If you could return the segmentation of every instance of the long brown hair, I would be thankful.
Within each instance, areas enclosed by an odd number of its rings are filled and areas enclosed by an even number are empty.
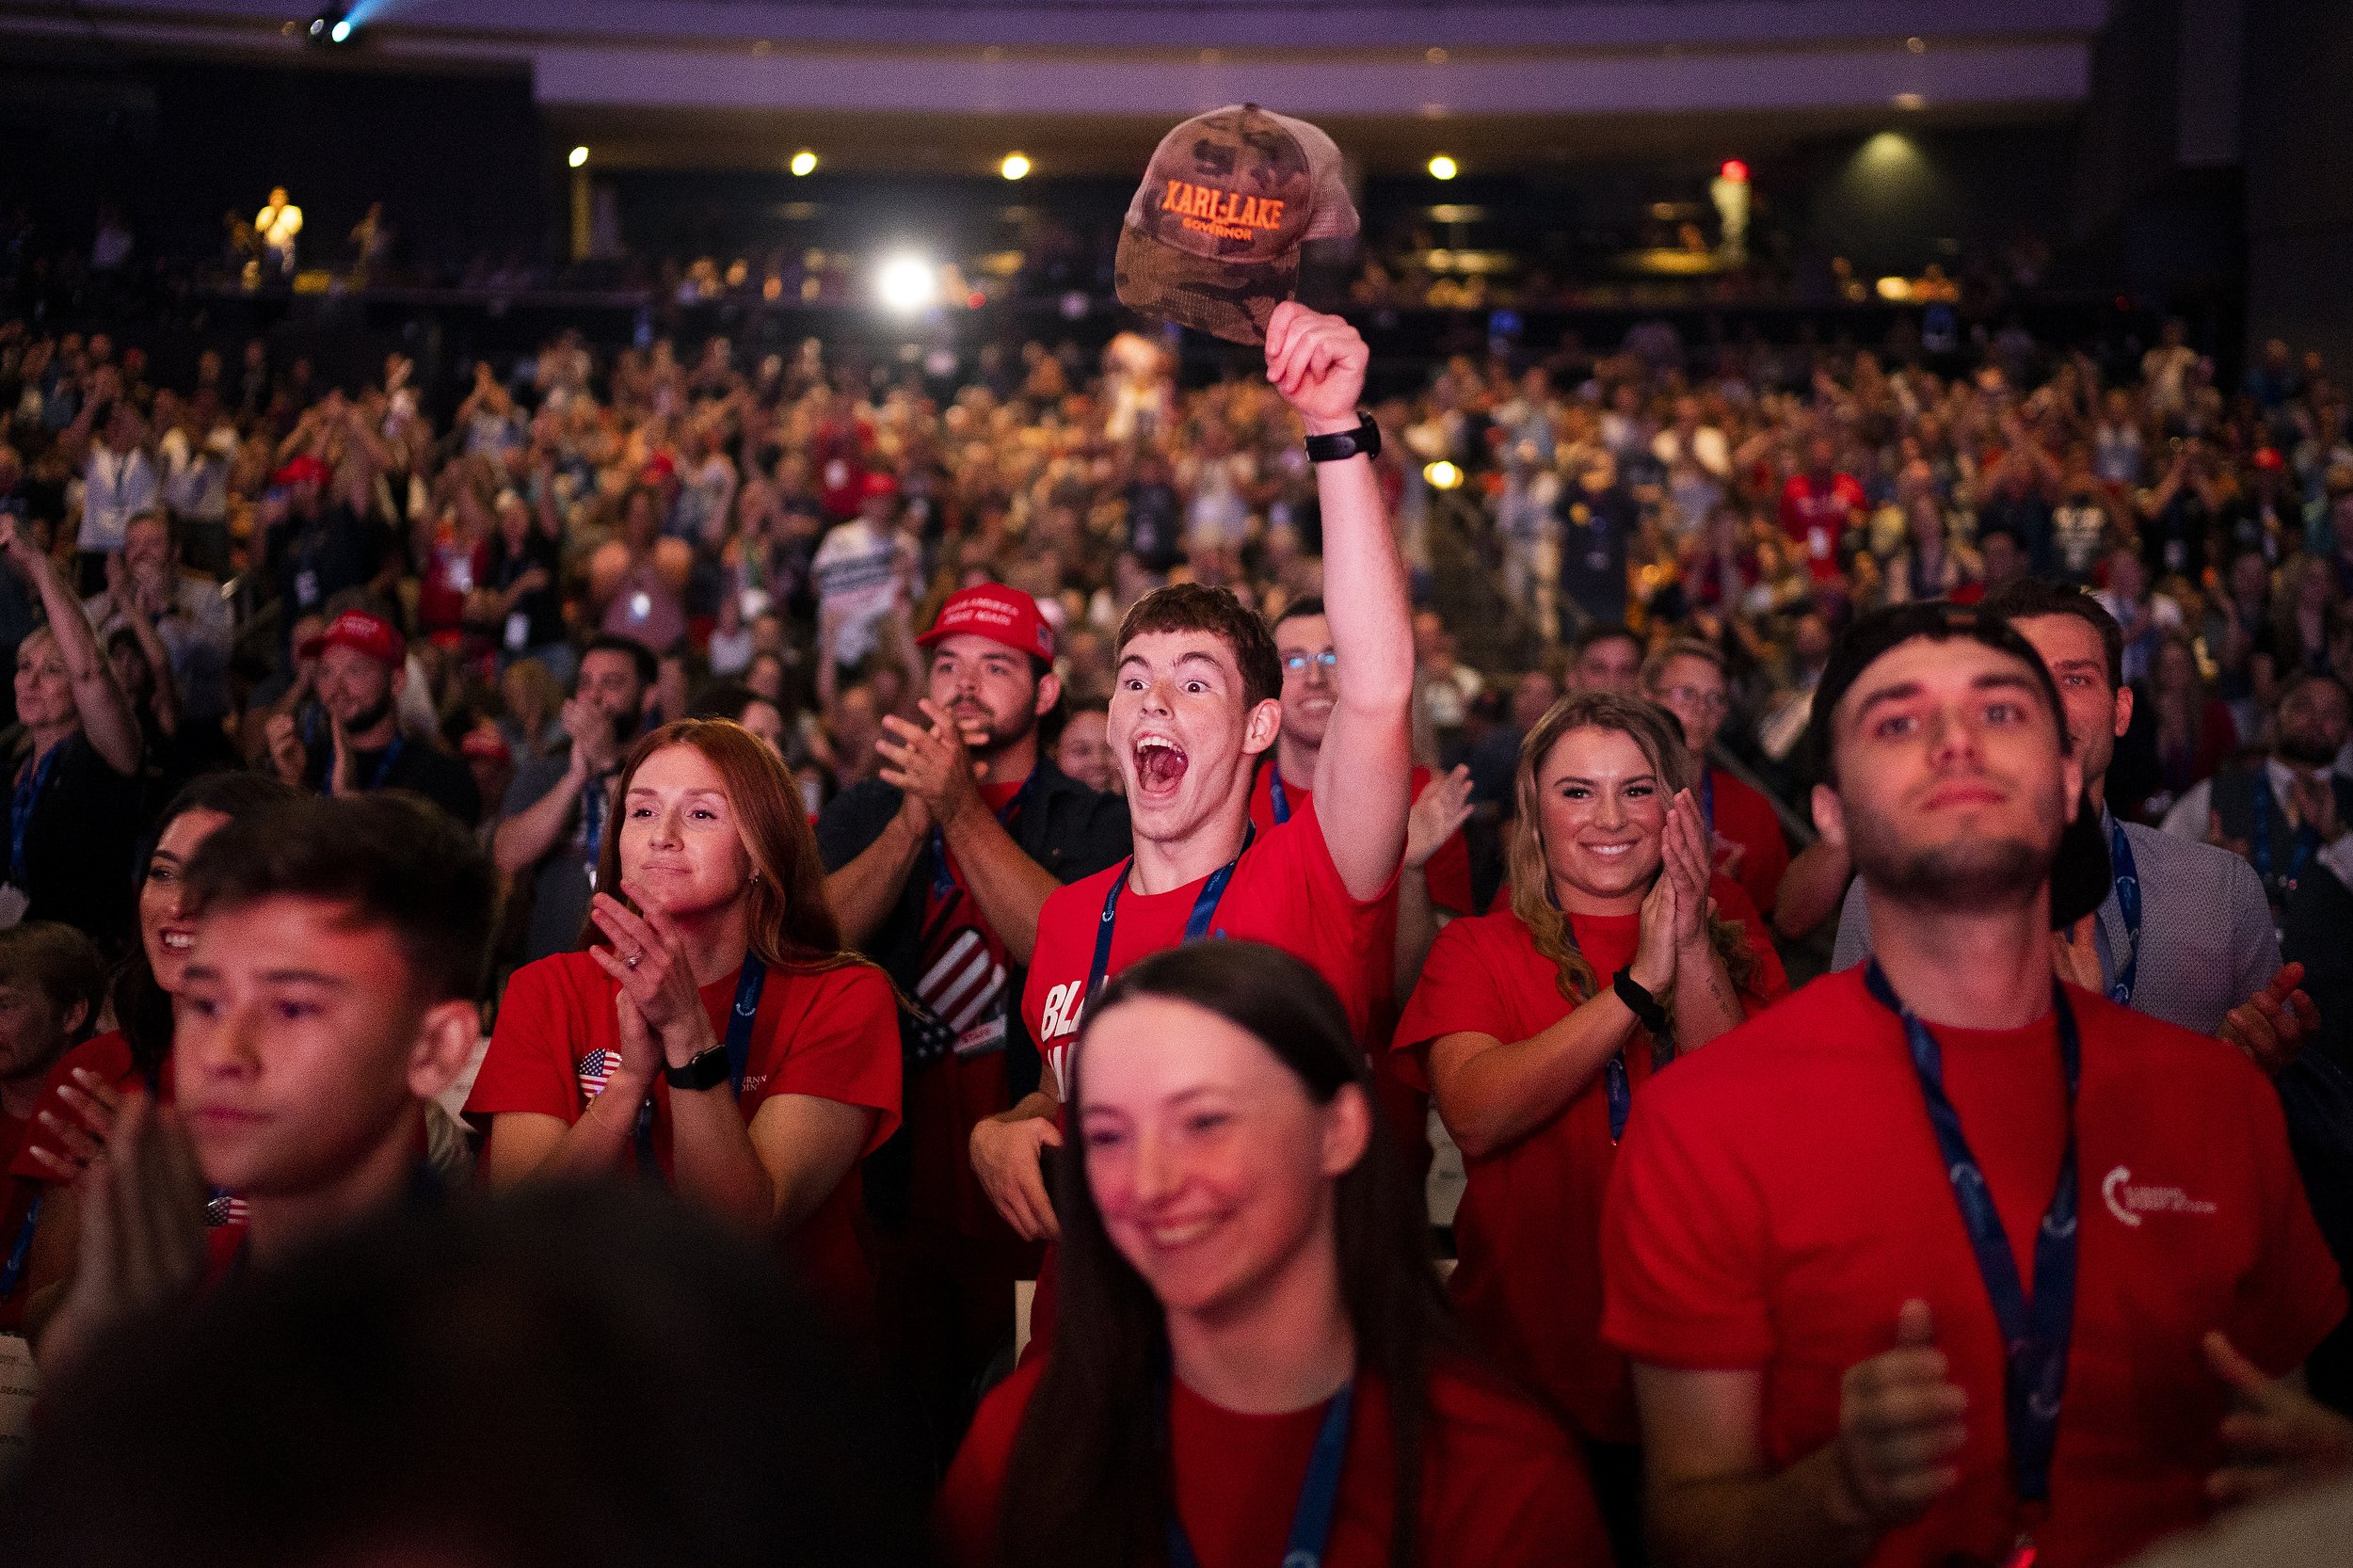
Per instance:
[[[1058,1325],[1051,1352],[1016,1431],[1000,1496],[996,1560],[1007,1568],[1053,1568],[1073,1562],[1156,1568],[1167,1562],[1167,1522],[1174,1509],[1167,1411],[1158,1403],[1171,1374],[1165,1309],[1109,1236],[1078,1141],[1057,1164],[1054,1204],[1061,1224]],[[1331,1206],[1342,1301],[1354,1336],[1359,1368],[1381,1380],[1392,1416],[1390,1568],[1411,1568],[1426,1560],[1419,1503],[1429,1445],[1444,1439],[1432,1419],[1429,1378],[1436,1366],[1483,1380],[1490,1377],[1460,1336],[1430,1255],[1428,1227],[1396,1146],[1376,1128],[1358,1162],[1336,1179]],[[1328,1105],[1350,1084],[1372,1103],[1370,1068],[1330,986],[1304,960],[1260,943],[1218,940],[1162,950],[1122,970],[1086,1010],[1086,1032],[1124,1001],[1156,996],[1200,1007],[1253,1036],[1279,1060],[1317,1105]],[[1071,1126],[1086,1101],[1085,1034],[1071,1065]]]
[[[673,745],[696,748],[720,775],[742,840],[756,871],[747,892],[746,946],[771,966],[808,972],[864,961],[844,948],[824,891],[824,871],[797,792],[774,751],[737,723],[725,719],[682,719],[664,725],[641,738],[628,755],[616,782],[599,861],[597,887],[636,909],[620,888],[620,814],[635,774],[649,756]],[[590,920],[584,931],[584,946],[610,945],[610,939]]]
[[[1569,918],[1555,900],[1541,832],[1542,792],[1538,776],[1556,745],[1574,729],[1593,728],[1625,734],[1641,749],[1667,795],[1695,787],[1699,772],[1673,714],[1646,699],[1603,692],[1575,693],[1558,701],[1529,731],[1522,745],[1514,781],[1517,815],[1511,828],[1507,857],[1513,914],[1529,928],[1539,952],[1556,966],[1556,988],[1573,1007],[1596,995],[1600,984],[1593,968],[1576,944]],[[1711,913],[1707,916],[1710,942],[1737,990],[1747,991],[1755,978],[1756,960],[1746,940],[1744,923]]]

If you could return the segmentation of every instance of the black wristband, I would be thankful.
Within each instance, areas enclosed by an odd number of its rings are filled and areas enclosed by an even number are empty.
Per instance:
[[[682,1065],[664,1067],[664,1080],[673,1090],[696,1092],[712,1088],[728,1081],[730,1075],[730,1059],[725,1045],[721,1043],[698,1053]]]
[[[1360,423],[1354,429],[1307,437],[1305,444],[1307,456],[1314,462],[1338,461],[1360,454],[1374,457],[1382,451],[1379,426],[1370,414],[1360,410]]]
[[[1616,971],[1611,986],[1619,998],[1635,1015],[1641,1025],[1656,1038],[1663,1040],[1668,1036],[1671,1027],[1669,1016],[1654,994],[1632,978],[1630,966]]]

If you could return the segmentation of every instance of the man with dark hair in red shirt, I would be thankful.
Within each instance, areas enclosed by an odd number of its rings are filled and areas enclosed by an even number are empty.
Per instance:
[[[1209,936],[1266,940],[1310,961],[1340,996],[1360,1041],[1374,1028],[1370,953],[1389,936],[1382,906],[1395,884],[1407,833],[1413,651],[1405,577],[1372,470],[1379,427],[1360,411],[1369,351],[1348,323],[1285,301],[1276,307],[1266,332],[1267,376],[1305,424],[1322,510],[1332,650],[1349,675],[1331,710],[1308,804],[1269,832],[1255,831],[1248,813],[1258,764],[1282,729],[1282,669],[1266,625],[1225,591],[1188,584],[1158,589],[1137,601],[1121,627],[1107,731],[1126,785],[1135,853],[1118,867],[1055,890],[1045,901],[1020,1009],[1048,1067],[1038,1092],[973,1129],[973,1166],[1005,1220],[1026,1238],[1053,1236],[1057,1225],[1039,1168],[1040,1150],[1062,1144],[1058,1124],[1066,1063],[1089,1000],[1106,978],[1149,952]]]
[[[1993,1564],[2100,1568],[2205,1516],[2209,1475],[2224,1464],[2230,1340],[2270,1377],[2291,1374],[2345,1312],[2345,1291],[2313,1219],[2267,1081],[2238,1051],[2053,980],[2050,938],[2107,891],[2051,875],[2082,785],[2052,680],[2033,647],[2005,622],[1933,602],[1865,616],[1834,652],[1814,707],[1828,778],[1813,798],[1817,824],[1858,867],[1874,916],[1869,962],[1826,978],[1675,1065],[1635,1108],[1604,1216],[1605,1337],[1632,1359],[1647,1448],[1650,1528],[1661,1561],[1689,1564]]]

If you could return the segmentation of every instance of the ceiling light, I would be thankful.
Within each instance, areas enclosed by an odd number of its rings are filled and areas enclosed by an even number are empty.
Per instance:
[[[1003,178],[1009,181],[1018,181],[1031,172],[1032,167],[1032,160],[1025,154],[1017,151],[1007,153],[1000,164],[1000,171]]]
[[[794,152],[788,165],[791,173],[797,177],[807,176],[816,168],[818,162],[817,155],[811,151],[805,149]]]
[[[1428,172],[1433,178],[1442,181],[1453,180],[1460,171],[1455,158],[1440,152],[1430,159],[1427,166]]]

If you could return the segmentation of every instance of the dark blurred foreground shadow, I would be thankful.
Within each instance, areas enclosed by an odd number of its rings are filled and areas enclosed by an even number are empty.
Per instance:
[[[73,1568],[231,1564],[252,1568],[700,1568],[926,1562],[921,1480],[849,1358],[762,1256],[654,1191],[610,1184],[392,1214],[268,1273],[237,1282],[195,1312],[128,1333],[47,1393],[38,1444],[0,1522],[0,1563]]]

